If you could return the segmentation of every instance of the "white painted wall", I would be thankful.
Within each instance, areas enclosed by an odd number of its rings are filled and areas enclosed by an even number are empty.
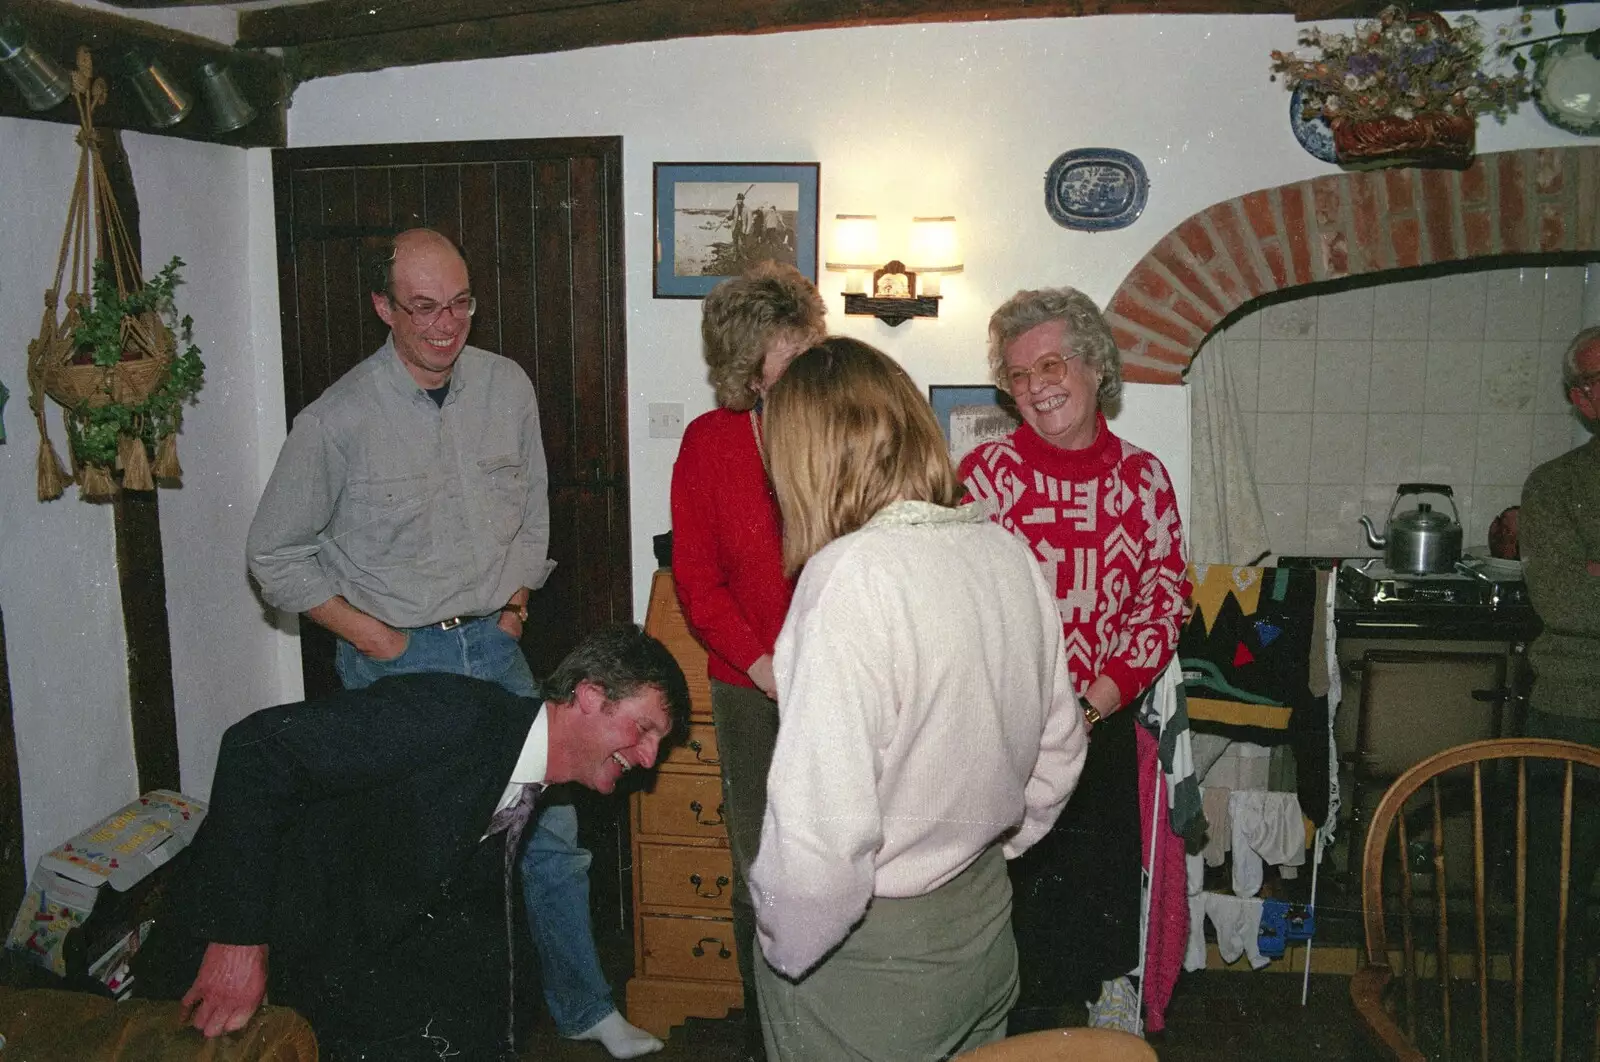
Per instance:
[[[0,603],[3,612],[24,809],[25,848],[30,869],[37,855],[135,793],[124,640],[110,508],[79,503],[74,492],[46,505],[36,501],[35,468],[38,434],[27,406],[26,342],[39,334],[44,289],[52,282],[78,154],[71,127],[0,117],[0,183],[8,201],[0,247],[0,378],[13,393],[4,413],[7,441],[0,449]],[[66,439],[57,408],[51,407],[47,427],[60,458],[67,460]]]
[[[669,526],[667,492],[677,442],[647,438],[646,403],[684,402],[691,417],[712,405],[698,349],[699,303],[651,298],[651,182],[653,161],[820,161],[822,213],[878,213],[890,239],[893,219],[953,212],[962,223],[966,272],[946,281],[942,318],[889,328],[871,319],[843,317],[837,273],[821,277],[833,329],[875,343],[900,360],[921,384],[982,382],[987,313],[1018,288],[1071,283],[1104,303],[1133,264],[1176,223],[1213,201],[1335,170],[1301,151],[1287,125],[1288,93],[1268,80],[1269,50],[1292,46],[1299,28],[1289,17],[1122,16],[949,25],[887,27],[627,45],[562,54],[403,69],[313,81],[298,88],[289,118],[293,146],[516,137],[622,134],[624,150],[634,588],[641,613],[652,566],[649,537]],[[1138,154],[1151,176],[1150,202],[1138,223],[1117,232],[1090,234],[1058,228],[1043,208],[1043,175],[1059,152],[1081,146],[1112,146]],[[1181,388],[1132,386],[1114,428],[1160,455],[1188,503],[1188,409]],[[1528,109],[1503,128],[1489,123],[1478,134],[1481,151],[1577,142]]]
[[[126,141],[144,218],[143,255],[151,269],[178,254],[187,263],[178,306],[195,317],[195,338],[208,367],[200,401],[186,413],[179,451],[184,470],[183,488],[161,492],[160,503],[183,791],[205,798],[223,729],[252,710],[298,695],[280,688],[277,664],[284,637],[262,621],[266,612],[246,579],[243,542],[263,484],[262,449],[276,456],[276,442],[263,447],[261,424],[269,421],[277,438],[283,434],[282,379],[277,316],[253,317],[248,299],[254,268],[268,291],[276,293],[272,226],[253,213],[251,187],[270,195],[270,154],[167,138],[128,135]]]
[[[283,419],[275,308],[267,325],[272,347],[258,352],[251,314],[252,272],[273,286],[272,229],[251,213],[255,202],[270,203],[270,189],[250,196],[248,179],[268,154],[130,133],[123,136],[140,202],[145,265],[151,271],[176,253],[186,261],[177,305],[195,318],[195,339],[207,364],[206,384],[179,441],[186,485],[160,495],[181,764],[186,792],[206,796],[220,733],[232,721],[285,695],[276,654],[285,638],[265,628],[260,607],[243,579],[243,533],[263,481],[258,416],[270,420],[281,438]],[[43,505],[34,499],[38,434],[27,406],[26,344],[38,332],[44,289],[52,279],[78,153],[72,126],[0,117],[0,183],[7,195],[0,268],[0,377],[14,393],[4,415],[8,438],[0,453],[0,608],[4,611],[24,810],[25,850],[30,868],[42,852],[136,795],[124,641],[111,509],[81,502],[72,486],[61,499]],[[68,451],[59,408],[51,402],[47,414],[50,435],[64,460]],[[273,380],[276,398],[258,399],[262,379]]]

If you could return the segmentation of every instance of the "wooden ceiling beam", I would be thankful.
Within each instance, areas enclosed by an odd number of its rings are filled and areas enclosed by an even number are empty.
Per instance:
[[[988,0],[878,0],[866,6],[858,0],[604,0],[569,6],[547,2],[541,10],[424,27],[392,28],[352,37],[331,37],[319,14],[325,4],[337,6],[336,17],[349,19],[349,0],[325,0],[287,10],[299,12],[298,44],[290,45],[285,60],[295,81],[402,66],[557,52],[597,46],[694,37],[895,24],[982,21],[1108,14],[1292,13],[1292,0]],[[248,14],[241,19],[242,42],[262,47],[267,39],[255,34]],[[481,0],[440,0],[434,8],[479,4]],[[405,17],[432,17],[416,13],[408,3]],[[388,10],[388,17],[401,17],[399,8]]]
[[[158,9],[181,7],[216,6],[218,0],[103,0],[101,1],[115,7],[135,10]]]
[[[285,104],[287,88],[283,61],[275,55],[233,48],[212,40],[128,17],[55,0],[8,0],[3,13],[15,18],[27,34],[29,44],[69,73],[75,68],[78,47],[87,47],[92,55],[95,74],[107,82],[107,100],[94,114],[95,127],[126,130],[243,147],[282,146],[286,143]],[[123,56],[132,49],[158,62],[195,101],[192,112],[176,125],[155,129],[123,72]],[[205,101],[200,97],[198,73],[201,64],[211,59],[226,62],[239,89],[259,113],[256,119],[241,129],[223,134],[211,131]],[[78,125],[78,114],[70,97],[47,111],[31,111],[10,79],[0,76],[0,115]]]
[[[319,0],[315,2],[244,11],[239,14],[239,45],[245,47],[293,47],[321,41],[437,27],[501,17],[535,15],[576,8],[595,8],[627,3],[631,0],[365,0]]]

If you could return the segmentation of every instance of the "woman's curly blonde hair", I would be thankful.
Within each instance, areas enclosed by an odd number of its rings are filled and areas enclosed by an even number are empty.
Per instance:
[[[825,306],[814,285],[795,268],[767,260],[718,285],[704,298],[701,330],[704,356],[717,405],[737,412],[753,408],[757,397],[753,385],[761,379],[765,355],[775,340],[800,339],[808,346],[825,335]]]
[[[990,318],[988,358],[992,377],[1003,395],[1010,392],[1004,351],[1011,342],[1037,326],[1057,320],[1065,321],[1073,353],[1081,357],[1099,378],[1096,403],[1103,409],[1119,399],[1122,391],[1120,355],[1109,327],[1092,299],[1072,287],[1019,291],[994,312]]]

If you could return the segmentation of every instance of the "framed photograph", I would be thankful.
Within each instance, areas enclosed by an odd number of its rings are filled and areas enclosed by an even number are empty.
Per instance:
[[[936,418],[947,441],[952,463],[958,465],[966,454],[981,443],[1005,437],[1021,424],[1012,404],[1004,401],[1001,392],[993,385],[930,385],[929,396]]]
[[[657,162],[654,167],[654,210],[655,232],[654,298],[703,298],[719,282],[764,259],[793,265],[813,283],[817,282],[819,163],[697,163]]]

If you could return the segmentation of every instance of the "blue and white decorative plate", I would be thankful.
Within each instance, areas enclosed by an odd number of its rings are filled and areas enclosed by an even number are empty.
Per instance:
[[[1081,148],[1065,152],[1052,163],[1045,179],[1045,199],[1047,211],[1058,224],[1068,228],[1089,231],[1104,231],[1125,227],[1138,218],[1145,206],[1148,193],[1148,177],[1140,159],[1125,151],[1107,148]]]
[[[1290,125],[1294,135],[1302,147],[1315,158],[1330,163],[1338,162],[1331,126],[1325,118],[1320,115],[1311,119],[1302,118],[1302,109],[1305,85],[1295,87],[1291,96],[1289,112]]]
[[[1584,37],[1570,37],[1552,44],[1537,66],[1533,80],[1532,93],[1536,107],[1548,122],[1570,133],[1585,136],[1600,136],[1600,60],[1587,52]]]

